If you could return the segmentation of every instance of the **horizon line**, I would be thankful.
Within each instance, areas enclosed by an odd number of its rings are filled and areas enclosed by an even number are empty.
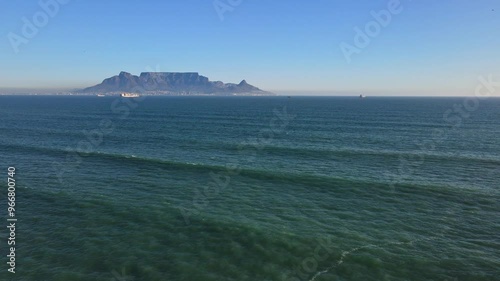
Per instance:
[[[258,95],[254,96],[246,95],[205,95],[143,95],[149,97],[237,97],[304,97],[340,97],[359,98],[359,95],[354,94],[350,95],[342,94],[344,95],[303,95],[305,94],[299,95],[282,94],[270,95]],[[370,98],[389,98],[393,97],[404,98],[477,98],[481,99],[496,98],[500,98],[500,96],[478,97],[474,95],[373,95],[369,96],[363,95],[363,99]],[[54,96],[77,97],[95,97],[95,94],[89,94],[71,93],[66,93],[0,93],[0,96]],[[120,95],[115,94],[113,95],[109,95],[106,97],[116,97]]]

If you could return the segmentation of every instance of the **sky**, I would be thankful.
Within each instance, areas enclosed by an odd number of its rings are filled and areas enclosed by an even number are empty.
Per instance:
[[[473,95],[479,76],[500,75],[500,0],[457,0],[453,1],[417,0],[312,0],[167,0],[122,1],[108,0],[35,0],[14,1],[0,0],[0,92],[14,92],[26,89],[72,89],[92,86],[124,70],[136,75],[148,71],[177,72],[198,72],[211,80],[237,83],[245,79],[251,84],[269,91],[306,94],[315,93],[338,95],[357,93],[379,95]]]

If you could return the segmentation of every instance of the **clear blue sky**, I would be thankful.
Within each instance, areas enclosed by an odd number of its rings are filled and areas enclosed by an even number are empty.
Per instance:
[[[419,0],[401,0],[402,12],[393,15],[390,23],[371,39],[371,43],[352,56],[349,64],[339,46],[343,41],[354,46],[355,26],[362,28],[373,19],[370,12],[386,9],[390,0],[318,0],[314,1],[296,0],[245,0],[225,13],[222,22],[211,0],[130,1],[100,0],[72,0],[59,7],[59,11],[26,43],[20,43],[16,54],[11,43],[12,34],[23,36],[23,16],[33,23],[33,16],[43,10],[37,0],[16,1],[0,0],[0,88],[74,88],[91,86],[123,70],[136,74],[145,71],[196,71],[214,80],[237,82],[245,79],[250,83],[267,90],[308,92],[321,91],[335,94],[351,92],[399,94],[434,94],[453,95],[472,94],[480,74],[500,73],[500,0],[457,0],[453,1]],[[238,0],[220,0],[221,4]]]

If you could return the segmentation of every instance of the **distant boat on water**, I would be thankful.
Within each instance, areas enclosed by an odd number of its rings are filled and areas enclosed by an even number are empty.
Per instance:
[[[127,93],[123,93],[122,92],[121,97],[128,98],[133,98],[140,97],[140,95],[139,94]]]
[[[366,96],[365,96],[361,94],[360,94],[359,98],[362,99],[366,98]]]
[[[105,95],[103,94],[97,94],[97,97],[105,97]]]

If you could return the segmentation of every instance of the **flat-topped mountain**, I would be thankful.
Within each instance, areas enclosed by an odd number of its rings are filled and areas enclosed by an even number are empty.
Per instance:
[[[199,94],[222,95],[244,94],[261,95],[274,95],[249,84],[244,80],[238,84],[228,83],[224,83],[220,81],[210,81],[207,77],[202,76],[195,72],[182,73],[172,72],[143,72],[138,76],[125,72],[119,73],[121,74],[105,79],[102,83],[79,91],[83,93],[100,93],[125,92],[147,94],[190,94],[194,95]]]

